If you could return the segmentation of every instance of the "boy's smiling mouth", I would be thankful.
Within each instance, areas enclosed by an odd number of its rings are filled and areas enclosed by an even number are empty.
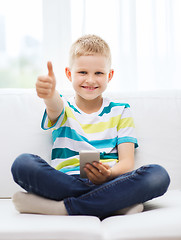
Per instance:
[[[99,87],[86,86],[82,86],[82,88],[89,90],[94,90],[98,88]]]

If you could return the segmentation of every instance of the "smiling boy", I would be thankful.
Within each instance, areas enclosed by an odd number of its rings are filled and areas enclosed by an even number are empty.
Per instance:
[[[42,122],[42,129],[52,129],[53,144],[52,153],[52,167],[39,157],[31,154],[22,154],[15,161],[12,167],[12,173],[15,181],[29,193],[25,193],[19,192],[14,195],[13,199],[16,209],[21,212],[63,215],[67,214],[72,215],[91,215],[102,217],[109,215],[118,210],[129,207],[132,212],[138,212],[143,210],[142,203],[155,197],[160,196],[166,192],[170,181],[168,174],[164,168],[158,165],[150,165],[134,170],[134,148],[138,146],[129,104],[123,104],[118,102],[114,102],[109,99],[102,96],[113,76],[114,72],[111,68],[111,55],[109,47],[106,42],[99,37],[94,35],[87,35],[78,39],[71,47],[69,65],[65,70],[66,76],[72,84],[76,96],[68,100],[56,90],[56,80],[51,61],[47,63],[48,75],[39,77],[36,84],[37,95],[45,101],[46,109]],[[87,175],[87,179],[80,178],[79,157],[80,150],[96,150],[100,152],[100,162],[94,162],[93,165],[87,163],[84,169]]]
[[[90,113],[98,111],[102,105],[102,94],[107,87],[107,85],[112,78],[114,71],[110,68],[110,64],[105,56],[97,55],[99,54],[93,54],[95,55],[81,56],[74,60],[74,64],[73,64],[72,68],[66,68],[66,74],[68,78],[72,83],[72,85],[75,91],[75,100],[78,107],[83,111],[87,113]]]

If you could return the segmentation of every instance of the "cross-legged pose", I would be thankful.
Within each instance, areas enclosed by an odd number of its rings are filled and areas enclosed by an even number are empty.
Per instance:
[[[46,109],[42,121],[42,129],[46,130],[51,129],[53,141],[51,166],[39,156],[27,153],[22,154],[16,158],[12,166],[12,172],[14,181],[27,191],[25,192],[18,192],[13,197],[13,201],[17,210],[22,213],[32,213],[62,215],[91,215],[100,217],[104,217],[112,214],[116,212],[128,214],[142,211],[144,202],[162,195],[166,192],[170,182],[169,176],[167,172],[162,166],[152,164],[144,166],[134,171],[134,150],[138,145],[135,133],[135,128],[129,104],[119,102],[103,97],[103,93],[113,77],[114,71],[111,67],[111,54],[109,46],[104,40],[97,36],[93,35],[85,35],[77,40],[70,49],[69,66],[65,68],[65,72],[68,79],[72,84],[75,93],[74,97],[67,99],[63,96],[63,88],[60,95],[56,89],[56,80],[51,61],[47,63],[48,75],[38,77],[36,85],[37,95],[45,101]],[[87,178],[81,178],[80,173],[79,154],[81,150],[97,150],[100,154],[100,162],[95,161],[91,164],[86,164],[84,168]]]

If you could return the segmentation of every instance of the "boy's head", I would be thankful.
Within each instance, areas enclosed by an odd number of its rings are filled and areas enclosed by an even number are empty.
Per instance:
[[[72,44],[69,55],[69,67],[72,68],[73,64],[75,59],[81,56],[98,55],[104,56],[107,58],[109,67],[111,68],[111,53],[110,49],[108,45],[103,39],[98,36],[94,35],[85,35],[81,37],[78,40]]]

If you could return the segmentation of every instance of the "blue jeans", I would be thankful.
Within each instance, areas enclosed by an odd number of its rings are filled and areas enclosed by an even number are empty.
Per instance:
[[[27,191],[41,196],[47,198],[59,201],[63,200],[69,215],[91,215],[101,217],[107,216],[113,213],[114,211],[122,209],[138,203],[142,203],[154,198],[162,195],[166,192],[170,182],[170,179],[168,174],[164,168],[158,165],[147,165],[128,173],[123,174],[112,180],[101,185],[95,185],[87,179],[83,179],[78,176],[70,176],[59,171],[53,168],[45,161],[38,156],[30,154],[23,154],[17,157],[12,166],[12,172],[14,181]]]

